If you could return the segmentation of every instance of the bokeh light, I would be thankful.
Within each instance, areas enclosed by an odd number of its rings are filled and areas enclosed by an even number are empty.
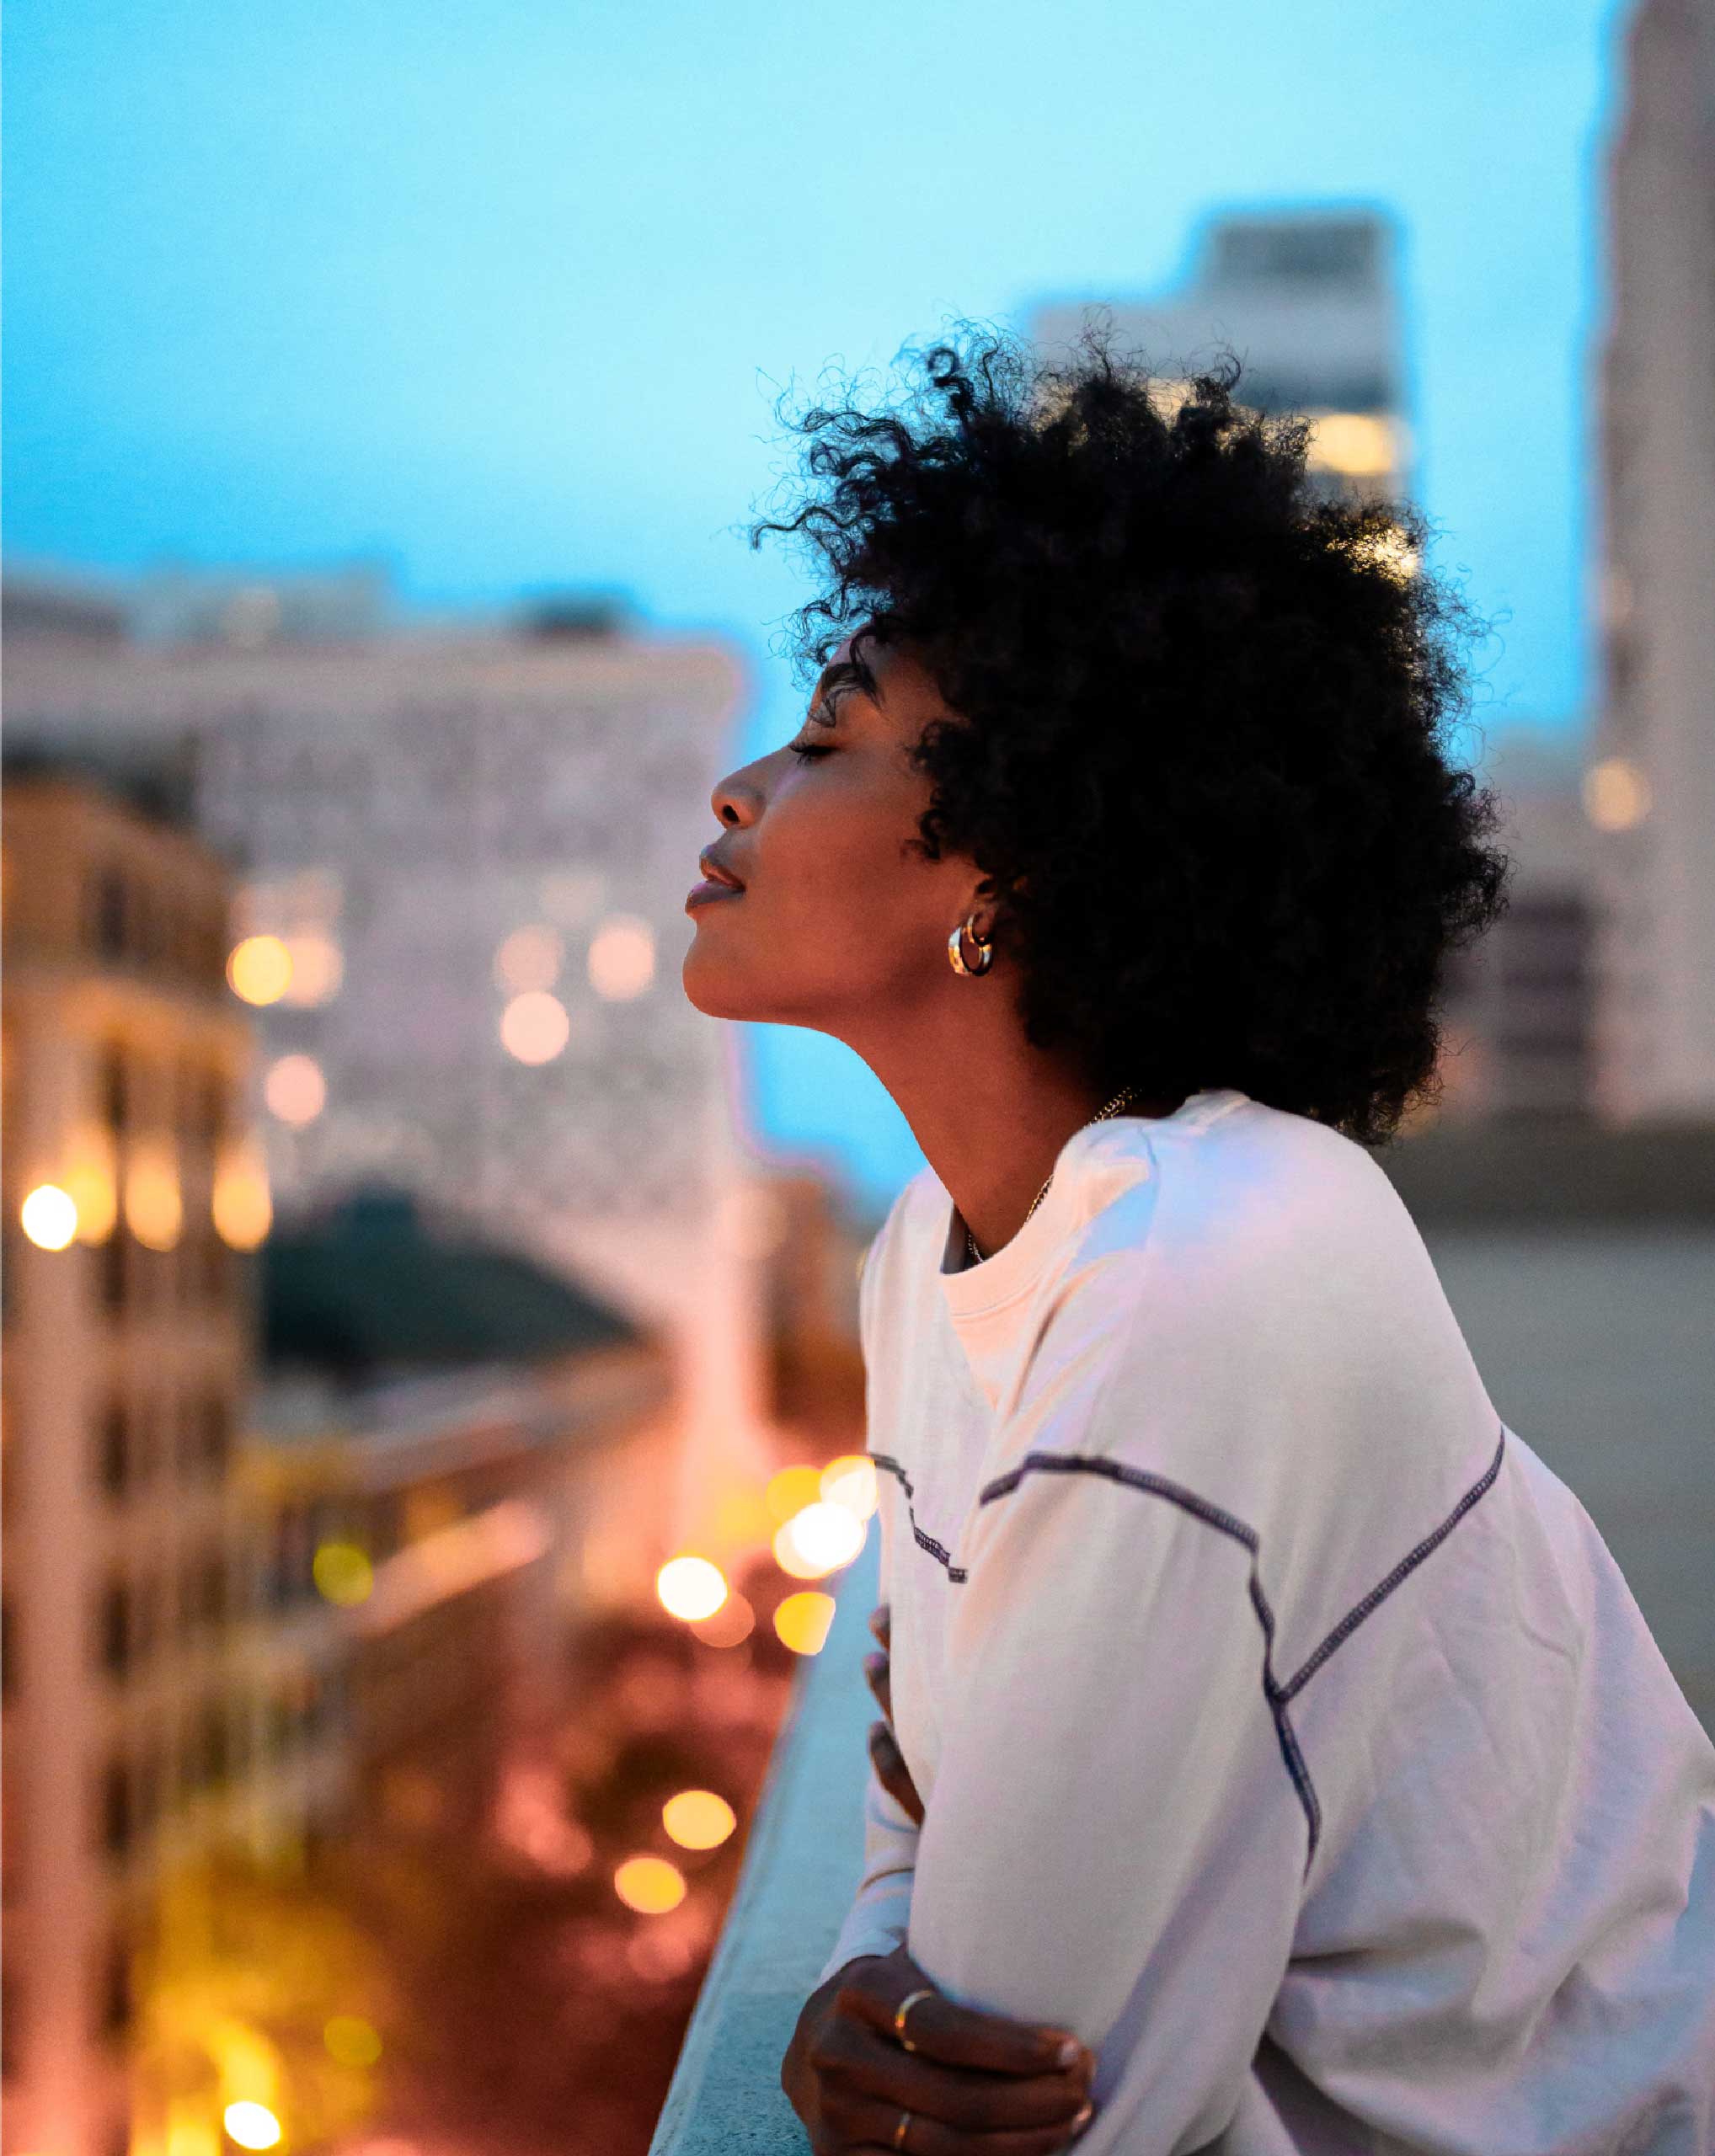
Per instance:
[[[805,1590],[785,1597],[774,1611],[773,1622],[777,1635],[791,1651],[807,1657],[821,1652],[835,1612],[835,1598],[820,1591]]]
[[[819,1500],[822,1495],[820,1472],[815,1467],[799,1464],[782,1469],[771,1477],[767,1487],[765,1502],[773,1522],[784,1524],[804,1507]]]
[[[270,1066],[264,1082],[264,1097],[267,1107],[276,1118],[295,1129],[303,1127],[320,1115],[326,1105],[327,1090],[322,1070],[314,1059],[304,1053],[283,1055]]]
[[[112,1234],[118,1215],[117,1150],[112,1133],[93,1123],[79,1128],[70,1143],[62,1186],[77,1208],[77,1238],[88,1244],[103,1243]]]
[[[382,2046],[379,2034],[369,2022],[355,2015],[335,2015],[326,2022],[323,2032],[324,2045],[330,2057],[338,2063],[350,2067],[373,2066],[382,2056]]]
[[[663,1824],[671,1838],[687,1849],[703,1850],[717,1847],[731,1835],[736,1826],[736,1813],[725,1800],[712,1790],[695,1789],[681,1791],[668,1800],[662,1810]]]
[[[343,955],[337,942],[323,933],[305,933],[284,939],[290,975],[280,999],[297,1007],[314,1007],[332,1000],[343,981]]]
[[[501,1043],[516,1059],[526,1065],[537,1065],[549,1062],[564,1050],[570,1036],[569,1020],[565,1007],[553,995],[534,990],[514,996],[505,1006],[500,1022]]]
[[[146,1247],[161,1252],[176,1246],[182,1229],[182,1203],[176,1167],[171,1152],[157,1140],[136,1145],[124,1182],[124,1209],[126,1223],[135,1238]]]
[[[841,1506],[859,1520],[866,1520],[875,1512],[878,1502],[877,1475],[874,1462],[864,1455],[850,1454],[840,1456],[824,1467],[820,1480],[820,1495],[824,1501]]]
[[[755,1607],[744,1594],[734,1589],[718,1609],[708,1617],[690,1621],[689,1629],[700,1641],[713,1647],[725,1649],[740,1645],[754,1630],[756,1620]]]
[[[691,1554],[669,1560],[656,1574],[656,1592],[663,1607],[672,1615],[688,1621],[711,1617],[728,1598],[729,1588],[724,1573],[710,1561]]]
[[[355,1544],[331,1540],[318,1545],[313,1561],[313,1575],[317,1588],[326,1599],[343,1607],[354,1606],[367,1599],[373,1588],[373,1569],[367,1554]]]
[[[285,941],[274,935],[264,934],[244,937],[229,954],[227,970],[228,983],[242,1001],[261,1007],[281,1001],[292,980],[292,960]]]
[[[254,1146],[249,1144],[222,1150],[216,1163],[211,1200],[211,1218],[218,1235],[231,1247],[239,1251],[254,1251],[265,1238],[272,1222],[272,1205],[265,1169]]]
[[[849,1564],[863,1547],[868,1526],[841,1505],[819,1502],[805,1507],[779,1529],[773,1540],[773,1555],[782,1570],[796,1577],[815,1578]]]
[[[685,1897],[687,1889],[683,1875],[668,1860],[654,1855],[638,1855],[627,1860],[618,1866],[612,1879],[616,1892],[625,1905],[643,1914],[660,1914],[675,1908]]]
[[[1583,778],[1582,797],[1588,819],[1596,829],[1612,832],[1633,829],[1647,817],[1651,803],[1649,787],[1642,771],[1627,759],[1616,756],[1605,759],[1590,766]]]
[[[77,1234],[78,1224],[77,1207],[70,1194],[58,1185],[45,1182],[30,1190],[20,1206],[20,1222],[27,1238],[42,1250],[58,1251],[68,1247]]]
[[[529,924],[513,931],[500,946],[494,962],[496,984],[515,994],[549,990],[556,984],[563,961],[564,944],[558,931],[543,924]]]
[[[654,942],[652,925],[641,916],[617,913],[605,920],[592,937],[586,967],[590,986],[606,1001],[628,1001],[642,994],[650,985],[654,972]]]
[[[264,2150],[278,2145],[283,2135],[279,2120],[268,2107],[257,2102],[244,2100],[228,2104],[222,2116],[227,2134],[243,2148]]]

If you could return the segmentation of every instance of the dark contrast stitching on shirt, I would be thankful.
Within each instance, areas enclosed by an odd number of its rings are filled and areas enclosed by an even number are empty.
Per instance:
[[[964,1583],[968,1578],[968,1569],[954,1564],[945,1547],[917,1524],[911,1502],[914,1488],[903,1465],[894,1457],[868,1452],[866,1455],[876,1467],[890,1471],[900,1481],[906,1499],[907,1516],[916,1543],[939,1562],[947,1572],[951,1583]]]
[[[1166,1478],[1104,1457],[1032,1452],[1013,1468],[986,1485],[978,1495],[980,1506],[1012,1492],[1030,1471],[1093,1473],[1162,1498],[1237,1542],[1246,1550],[1249,1563],[1248,1593],[1264,1638],[1263,1689],[1287,1771],[1306,1817],[1308,1831],[1306,1874],[1314,1859],[1323,1821],[1321,1806],[1288,1713],[1290,1703],[1335,1651],[1446,1538],[1494,1483],[1503,1461],[1507,1431],[1503,1424],[1491,1465],[1435,1529],[1425,1537],[1339,1621],[1290,1679],[1282,1685],[1273,1674],[1275,1619],[1258,1577],[1259,1538],[1255,1529],[1221,1508]],[[954,1565],[943,1545],[917,1526],[912,1508],[913,1486],[901,1463],[889,1455],[868,1454],[876,1466],[894,1473],[904,1490],[914,1540],[944,1566],[951,1582],[965,1583],[969,1569]]]
[[[1275,1631],[1274,1614],[1258,1575],[1259,1537],[1248,1524],[1170,1480],[1104,1457],[1032,1452],[1014,1468],[986,1486],[978,1497],[980,1505],[1010,1493],[1029,1471],[1095,1473],[1162,1498],[1242,1545],[1249,1560],[1248,1595],[1264,1637],[1262,1684],[1285,1768],[1305,1814],[1308,1833],[1305,1869],[1306,1875],[1320,1838],[1322,1809],[1271,1665]]]
[[[1294,1698],[1335,1651],[1389,1594],[1439,1545],[1493,1484],[1499,1474],[1504,1450],[1506,1431],[1503,1424],[1494,1457],[1483,1476],[1469,1489],[1442,1524],[1415,1546],[1332,1630],[1282,1689],[1282,1698],[1288,1702]]]

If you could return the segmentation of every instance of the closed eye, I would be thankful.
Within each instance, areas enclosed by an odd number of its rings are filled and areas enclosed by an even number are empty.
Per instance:
[[[803,744],[794,743],[788,744],[790,753],[801,759],[812,760],[834,753],[830,746],[817,744]]]

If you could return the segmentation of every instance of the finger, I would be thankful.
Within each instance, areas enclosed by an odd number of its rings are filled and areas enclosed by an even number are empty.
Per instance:
[[[893,2016],[899,2004],[916,1989],[929,1992],[910,2008],[906,2030],[916,2054],[935,2062],[1023,2077],[1073,2069],[1082,2059],[1087,2073],[1093,2072],[1094,2058],[1072,2032],[1056,2026],[1027,2022],[962,2006],[936,1988],[908,1955],[899,1952],[854,1966],[852,1978],[839,1993],[843,2009],[893,2037]]]
[[[890,1644],[890,1604],[882,1603],[873,1611],[868,1620],[868,1628],[884,1650],[889,1648]]]
[[[831,2101],[847,2131],[865,2137],[870,2130],[862,2104],[884,2103],[895,2123],[899,2111],[908,2108],[925,2126],[910,2136],[913,2147],[922,2139],[927,2156],[929,2125],[982,2136],[982,2156],[992,2156],[990,2137],[1016,2133],[1054,2145],[1054,2136],[1063,2141],[1089,2099],[1082,2075],[1066,2071],[1023,2079],[939,2065],[891,2045],[875,2030],[847,2026],[847,2035],[833,2045],[822,2067],[825,2103]]]
[[[863,1666],[867,1681],[890,1726],[893,1720],[890,1694],[890,1665],[889,1657],[884,1653],[872,1653],[865,1657]]]
[[[970,2129],[945,2124],[913,2111],[905,2146],[910,2156],[1055,2156],[1070,2145],[1075,2129],[1069,2120],[1044,2127],[982,2131],[975,2137]],[[878,2106],[868,2105],[852,2115],[857,2130],[866,2137],[856,2144],[841,2143],[854,2156],[891,2156],[900,2112],[908,2107],[890,2104]]]
[[[903,1757],[885,1724],[877,1722],[869,1726],[870,1755],[878,1779],[916,1825],[923,1824],[924,1807]]]

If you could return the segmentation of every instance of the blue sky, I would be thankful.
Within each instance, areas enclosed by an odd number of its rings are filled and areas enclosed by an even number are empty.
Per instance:
[[[380,552],[414,603],[492,603],[544,584],[620,587],[655,622],[720,630],[751,651],[758,688],[734,761],[783,739],[796,694],[770,640],[800,590],[778,552],[750,553],[737,528],[782,464],[771,399],[829,362],[875,366],[955,313],[1014,321],[1042,297],[1121,297],[1161,288],[1184,270],[1192,227],[1210,209],[1365,200],[1401,219],[1419,494],[1474,601],[1504,621],[1486,654],[1483,718],[1574,728],[1589,693],[1584,594],[1593,335],[1600,318],[1600,158],[1617,43],[1615,0],[1232,1],[1218,11],[1161,0],[875,0],[857,14],[760,0],[10,0],[5,13],[4,543],[11,554],[118,568],[159,560],[307,563]],[[922,1158],[888,1099],[843,1047],[793,1030],[755,1028],[748,1042],[761,1125],[884,1198]]]

